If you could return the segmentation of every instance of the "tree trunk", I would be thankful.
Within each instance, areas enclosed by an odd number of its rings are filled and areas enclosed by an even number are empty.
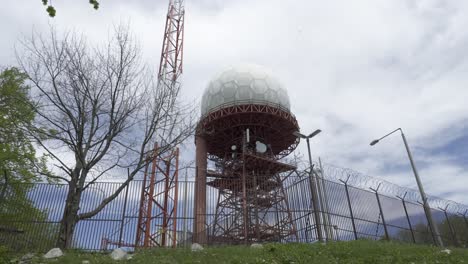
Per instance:
[[[74,230],[78,221],[78,216],[79,206],[81,198],[81,190],[77,188],[76,183],[72,181],[69,184],[69,191],[67,197],[63,215],[62,220],[60,223],[60,227],[59,234],[57,242],[57,247],[64,249],[70,248],[72,246],[73,236]]]

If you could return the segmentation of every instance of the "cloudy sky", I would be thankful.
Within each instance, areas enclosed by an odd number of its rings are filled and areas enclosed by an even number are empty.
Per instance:
[[[209,80],[218,72],[227,66],[242,63],[255,63],[271,69],[288,90],[293,111],[304,134],[319,128],[324,131],[311,142],[314,160],[320,156],[324,162],[353,169],[400,185],[416,187],[401,137],[395,134],[373,147],[368,146],[371,140],[399,127],[403,128],[413,152],[423,182],[428,193],[468,204],[468,134],[466,123],[468,119],[468,47],[468,2],[464,1],[400,0],[338,1],[222,0],[186,0],[186,14],[183,95],[187,100],[198,100]],[[168,0],[102,0],[99,11],[93,10],[86,0],[65,1],[53,0],[58,15],[52,19],[48,17],[40,0],[3,1],[0,11],[0,65],[15,65],[14,45],[21,37],[30,34],[33,29],[46,32],[50,23],[60,30],[72,29],[83,33],[92,41],[98,43],[106,39],[113,25],[121,21],[130,22],[131,27],[142,48],[146,61],[157,67]],[[305,144],[301,144],[300,151],[305,153]]]

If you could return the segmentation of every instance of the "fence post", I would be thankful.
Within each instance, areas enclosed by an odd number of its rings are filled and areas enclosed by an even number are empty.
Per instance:
[[[371,190],[375,192],[376,197],[379,209],[380,215],[382,219],[383,226],[384,226],[385,237],[389,242],[390,238],[388,232],[386,223],[383,212],[379,196],[378,191],[381,185],[381,183],[379,183],[378,187],[376,189],[370,188]]]
[[[405,213],[409,227],[411,234],[413,242],[414,243],[416,243],[414,232],[412,226],[408,213],[406,205],[405,200],[404,200],[407,194],[407,192],[406,191],[403,197],[397,196],[397,197],[401,199]]]
[[[313,212],[316,231],[317,237],[319,241],[319,242],[323,242],[322,230],[320,214],[322,210],[321,211],[319,200],[319,195],[317,192],[317,182],[315,177],[313,174],[314,166],[312,163],[310,167],[309,177],[309,181],[311,196],[311,202],[313,206],[314,214]]]
[[[346,180],[347,181],[342,181],[340,178],[340,180],[344,185],[345,186],[345,190],[347,198],[348,205],[350,213],[350,214],[353,230],[355,240],[359,239],[358,238],[355,224],[354,219],[353,211],[352,208],[351,204],[350,199],[348,188],[348,184],[347,184],[350,177],[350,175],[349,174]]]
[[[466,225],[466,229],[468,232],[468,220],[466,216],[468,212],[468,210],[467,208],[462,216]],[[467,242],[466,238],[465,240],[465,244]]]
[[[128,197],[128,191],[130,183],[128,183],[126,187],[124,202],[123,210],[122,214],[122,218],[120,226],[120,232],[119,236],[118,245],[119,248],[122,247],[122,241],[123,233],[124,223],[126,212]],[[129,177],[129,169],[127,169],[127,174]]]
[[[188,184],[187,177],[188,173],[187,172],[188,168],[186,168],[185,171],[185,177],[184,196],[184,209],[183,224],[184,228],[183,231],[184,243],[184,247],[188,246],[187,245],[187,207],[187,200]]]
[[[458,247],[458,241],[454,230],[452,226],[447,213],[447,209],[449,205],[448,205],[444,208],[446,209],[443,209],[439,207],[439,209],[443,211],[447,222],[448,223],[450,234],[451,232],[452,240],[454,241],[454,245]]]
[[[327,191],[325,183],[325,177],[323,168],[320,156],[318,159],[319,161],[319,167],[320,171],[322,188],[324,201],[324,206],[327,217],[327,223],[329,231],[330,239],[333,240],[334,240],[332,225],[329,208],[328,197]]]
[[[462,216],[466,225],[467,231],[468,229],[468,218],[467,220],[466,216],[468,212],[468,210],[467,208],[463,214],[461,213],[457,213],[460,214]]]
[[[425,207],[423,202],[420,202],[418,201],[416,202],[422,206],[425,213],[427,224],[431,235],[434,245],[438,246],[439,245],[437,241],[438,241],[438,239],[442,240],[442,238],[439,233],[438,235],[439,235],[437,239],[436,236],[434,232],[433,228],[429,221],[430,221],[427,216],[428,214],[426,212],[426,207]],[[431,210],[430,206],[429,209],[430,210]]]
[[[325,241],[328,241],[330,236],[329,237],[328,228],[327,219],[325,215],[325,206],[323,197],[324,195],[323,190],[321,184],[321,179],[319,175],[314,170],[313,172],[315,175],[317,188],[319,200],[321,211],[321,213],[323,228],[325,235]]]

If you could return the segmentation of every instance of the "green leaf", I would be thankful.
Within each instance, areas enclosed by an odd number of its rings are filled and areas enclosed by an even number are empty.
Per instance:
[[[42,245],[49,247],[53,244],[44,241],[52,242],[52,227],[47,224],[42,225],[40,231],[35,231],[31,221],[43,221],[47,219],[46,212],[37,209],[27,195],[28,191],[33,187],[31,183],[39,179],[39,174],[49,173],[47,169],[45,156],[37,158],[34,147],[28,136],[28,130],[34,119],[34,109],[29,94],[29,87],[25,83],[27,76],[16,68],[8,68],[0,72],[0,226],[5,226],[14,230],[23,230],[24,232],[13,239],[2,241],[2,245],[13,251],[30,246],[38,248]],[[0,263],[3,263],[1,257],[2,253],[0,247]]]
[[[99,7],[99,2],[96,0],[90,0],[90,2],[89,0],[90,4],[92,4],[94,9],[97,10]]]
[[[55,17],[56,13],[56,11],[54,7],[52,6],[48,6],[46,10],[48,13],[50,17]]]

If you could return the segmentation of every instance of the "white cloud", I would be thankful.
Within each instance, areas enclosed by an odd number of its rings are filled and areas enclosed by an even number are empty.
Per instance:
[[[322,156],[325,161],[357,170],[370,175],[383,177],[398,184],[415,186],[401,138],[396,134],[371,148],[368,142],[396,128],[402,126],[412,148],[428,193],[468,203],[468,197],[462,186],[468,186],[466,165],[453,163],[450,151],[443,155],[433,151],[466,134],[464,122],[468,119],[468,90],[465,86],[468,82],[468,62],[466,48],[468,41],[468,15],[468,3],[440,1],[315,1],[244,0],[240,1],[187,1],[184,61],[184,98],[198,99],[210,78],[225,66],[242,62],[257,63],[271,68],[285,85],[291,97],[292,109],[299,121],[302,130],[309,131],[320,128],[324,131],[312,141],[314,157]],[[39,1],[32,2],[23,0],[5,3],[0,15],[2,38],[0,45],[0,59],[4,65],[14,63],[13,44],[22,34],[28,34],[32,27],[42,30],[50,23],[62,29],[75,29],[84,33],[93,41],[105,39],[114,22],[130,20],[136,36],[140,41],[146,59],[157,67],[167,4],[155,4],[150,1],[121,1],[103,2],[99,11],[94,11],[86,1],[57,2],[57,18],[49,19]],[[406,173],[389,169],[393,167],[406,168]],[[305,146],[301,143],[300,150],[305,153]]]

